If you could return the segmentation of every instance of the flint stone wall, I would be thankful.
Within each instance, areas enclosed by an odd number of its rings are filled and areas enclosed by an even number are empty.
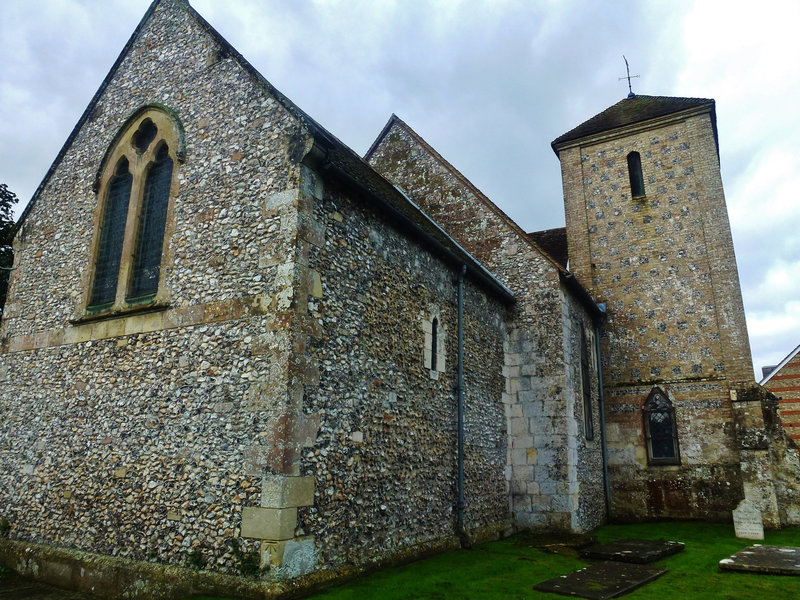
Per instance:
[[[321,415],[318,442],[303,454],[303,470],[317,477],[316,505],[300,512],[301,528],[316,533],[324,563],[360,563],[370,558],[389,556],[398,550],[456,537],[457,468],[456,457],[457,290],[454,270],[402,235],[378,212],[347,194],[336,181],[327,181],[314,199],[312,228],[324,232],[324,243],[310,246],[309,266],[321,276],[321,297],[309,299],[309,314],[318,321],[325,334],[308,344],[307,355],[319,368],[319,385],[306,388],[304,410]],[[506,449],[502,395],[503,377],[504,306],[466,279],[464,295],[465,527],[475,537],[504,531],[510,524],[504,473]],[[424,362],[426,339],[433,317],[438,319],[440,358],[434,371]]]
[[[565,474],[560,474],[568,486],[569,511],[572,519],[571,528],[577,531],[591,530],[603,524],[606,520],[605,492],[603,480],[602,449],[602,431],[600,426],[599,383],[596,370],[597,361],[594,323],[584,307],[562,286],[562,312],[565,363],[565,407],[567,444],[564,451],[568,453],[566,463],[568,467]],[[592,439],[587,438],[581,366],[581,327],[585,333],[586,352],[589,358],[589,379],[591,402]]]
[[[288,364],[292,346],[285,319],[294,292],[298,166],[289,155],[302,138],[292,116],[217,45],[181,2],[164,1],[157,6],[37,199],[16,240],[16,265],[3,324],[2,417],[0,424],[0,505],[14,538],[128,557],[184,564],[190,551],[200,551],[213,569],[231,570],[235,562],[225,541],[239,536],[240,507],[258,504],[265,458],[262,449],[281,437],[280,418],[288,393]],[[166,105],[176,112],[186,133],[186,161],[176,164],[179,186],[171,200],[164,284],[169,292],[170,310],[74,325],[69,321],[83,314],[89,285],[90,248],[98,199],[93,186],[100,162],[118,129],[135,110],[151,102]]]
[[[753,377],[737,271],[719,170],[718,154],[708,109],[688,116],[667,116],[646,125],[631,126],[628,132],[600,133],[560,150],[571,269],[598,301],[606,302],[608,318],[601,336],[613,517],[624,519],[668,517],[730,519],[730,512],[743,497],[738,435],[733,425],[732,389]],[[675,406],[681,457],[681,466],[648,466],[641,408],[653,385],[667,391]],[[626,158],[630,151],[640,152],[645,183],[645,197],[632,198]]]
[[[421,545],[440,548],[454,540],[455,296],[451,270],[339,189],[313,199],[322,186],[300,163],[311,139],[279,101],[223,50],[180,1],[162,0],[150,16],[36,202],[16,240],[16,266],[5,316],[0,374],[0,517],[10,519],[12,539],[185,566],[196,551],[212,570],[236,572],[237,563],[228,542],[238,538],[245,552],[279,548],[296,561],[275,571],[286,576],[411,553]],[[98,198],[92,188],[103,155],[125,119],[144,104],[164,104],[176,112],[186,134],[186,161],[176,164],[179,185],[170,202],[164,275],[170,306],[164,310],[82,323],[70,322],[84,314]],[[502,399],[503,307],[466,281],[467,527],[475,534],[497,533],[507,526]],[[314,477],[313,504],[270,509],[275,490],[267,484],[300,475]],[[279,513],[283,540],[241,539],[244,510]],[[435,312],[440,320],[447,360],[436,375],[423,368],[424,324]],[[285,519],[299,511],[295,526]]]
[[[399,187],[454,238],[515,293],[518,301],[507,322],[505,403],[509,445],[506,472],[509,484],[511,509],[516,523],[523,527],[544,527],[586,530],[598,524],[596,519],[603,504],[603,495],[588,495],[581,500],[576,478],[570,484],[566,472],[585,471],[584,480],[594,480],[598,475],[585,472],[598,466],[594,459],[579,467],[573,461],[579,456],[577,435],[582,435],[574,421],[572,383],[567,381],[570,357],[565,355],[564,334],[574,316],[584,313],[577,305],[563,306],[570,293],[561,290],[558,268],[538,248],[527,235],[404,123],[395,117],[376,142],[367,158],[372,166]],[[575,513],[570,510],[579,503],[588,508]],[[596,371],[592,366],[591,380],[596,381]]]

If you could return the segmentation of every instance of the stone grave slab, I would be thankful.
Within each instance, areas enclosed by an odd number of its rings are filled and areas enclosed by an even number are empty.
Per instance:
[[[580,552],[581,558],[596,560],[606,560],[619,561],[628,563],[645,564],[653,562],[675,554],[684,550],[686,544],[672,541],[637,539],[623,539],[605,544],[599,544],[588,547]]]
[[[763,540],[764,536],[762,513],[751,501],[744,499],[739,504],[733,511],[733,518],[736,537],[744,539]]]
[[[740,571],[765,574],[788,575],[800,576],[800,547],[793,547],[762,545],[754,545],[743,549],[730,557],[719,561],[719,569],[727,571]]]
[[[604,600],[621,596],[634,590],[656,579],[668,571],[664,569],[644,565],[616,562],[600,562],[575,572],[546,581],[540,583],[534,586],[535,590],[594,600]]]
[[[544,552],[558,554],[571,557],[578,558],[580,550],[597,542],[596,537],[592,535],[566,532],[535,532],[519,538],[515,544],[527,547],[536,548]]]

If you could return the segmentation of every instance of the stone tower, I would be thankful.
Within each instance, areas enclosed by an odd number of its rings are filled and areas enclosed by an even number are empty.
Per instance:
[[[570,269],[598,302],[606,302],[608,314],[602,344],[612,518],[699,517],[725,518],[744,494],[754,498],[766,513],[774,512],[775,497],[770,485],[749,484],[745,474],[754,457],[742,453],[758,452],[757,460],[768,460],[764,448],[746,448],[734,423],[746,407],[737,402],[737,390],[754,379],[736,262],[720,173],[714,99],[630,96],[556,139],[551,145],[561,161]]]

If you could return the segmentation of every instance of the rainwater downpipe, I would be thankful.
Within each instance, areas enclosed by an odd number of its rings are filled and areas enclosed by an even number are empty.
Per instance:
[[[463,356],[463,300],[464,278],[466,271],[466,265],[461,265],[457,279],[457,333],[458,341],[457,374],[456,392],[457,396],[457,454],[458,472],[457,523],[457,534],[461,542],[462,547],[469,547],[470,545],[464,522],[465,503],[464,450],[464,401],[463,397],[464,381]]]
[[[607,523],[610,518],[610,505],[611,501],[608,468],[605,415],[603,383],[602,370],[602,360],[600,352],[600,319],[596,319],[594,324],[595,352],[597,363],[597,373],[599,397],[600,431],[601,429],[601,449],[603,473],[604,495]],[[606,310],[605,303],[596,304],[605,317]]]

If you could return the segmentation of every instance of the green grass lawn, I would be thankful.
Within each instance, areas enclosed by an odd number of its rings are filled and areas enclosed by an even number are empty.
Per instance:
[[[517,543],[517,537],[478,546],[471,550],[455,551],[400,567],[385,570],[313,596],[314,600],[363,600],[368,597],[386,600],[429,599],[433,600],[556,599],[564,596],[534,591],[532,585],[586,566],[587,562],[526,547]],[[604,527],[594,532],[600,542],[633,537],[681,541],[687,545],[685,551],[656,563],[670,571],[662,577],[624,597],[634,600],[676,598],[684,600],[707,599],[764,600],[772,598],[800,598],[800,577],[721,572],[717,566],[718,561],[751,544],[734,537],[732,524],[715,524],[692,522],[664,522],[636,525],[614,525]],[[800,546],[800,529],[785,529],[777,532],[768,532],[764,544]]]

